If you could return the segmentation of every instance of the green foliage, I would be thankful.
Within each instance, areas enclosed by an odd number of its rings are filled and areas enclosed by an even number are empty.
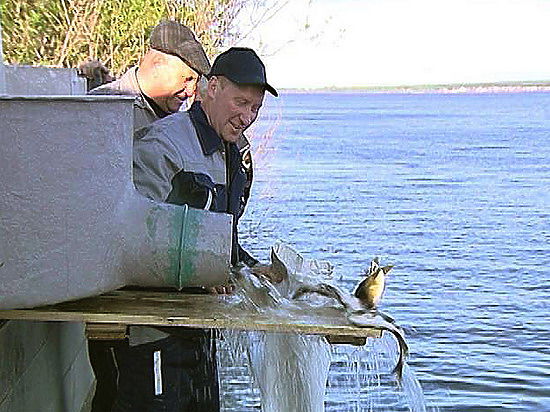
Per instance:
[[[234,25],[236,16],[247,0],[0,0],[1,21],[3,32],[3,46],[5,63],[39,65],[62,67],[77,67],[79,63],[91,58],[100,60],[117,76],[130,66],[136,63],[146,50],[150,33],[153,27],[163,18],[175,19],[192,28],[210,56],[215,55],[223,45],[238,35]]]

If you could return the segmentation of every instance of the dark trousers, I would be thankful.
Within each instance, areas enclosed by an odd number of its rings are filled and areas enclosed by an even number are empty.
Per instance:
[[[97,411],[130,412],[154,412],[158,411],[175,412],[189,411],[194,412],[212,412],[219,411],[219,392],[215,351],[215,341],[208,332],[203,332],[198,336],[183,336],[173,335],[158,341],[136,346],[118,345],[114,350],[118,380],[118,387],[114,388],[115,395],[112,409],[97,409]],[[101,405],[100,399],[109,400],[113,391],[98,382],[98,388],[104,388],[102,393],[97,392],[93,403]],[[108,380],[111,375],[103,374]]]
[[[94,397],[92,403],[92,412],[110,412],[114,403],[117,393],[118,371],[115,360],[114,347],[126,345],[126,342],[106,340],[88,340],[88,346],[89,358],[96,380],[96,387]]]

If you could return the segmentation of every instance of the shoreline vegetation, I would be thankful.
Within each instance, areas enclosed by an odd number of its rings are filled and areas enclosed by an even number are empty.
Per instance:
[[[342,93],[369,93],[392,94],[460,94],[501,93],[549,92],[550,92],[550,81],[518,81],[515,82],[475,83],[447,84],[420,85],[382,86],[351,87],[345,88],[332,87],[304,89],[292,88],[282,89],[282,92],[289,93],[329,93],[333,92]]]
[[[176,20],[190,27],[201,42],[208,56],[215,56],[228,44],[234,44],[244,34],[240,28],[238,16],[250,4],[256,4],[256,0],[195,0],[191,1],[171,0],[44,0],[37,1],[21,0],[0,0],[0,16],[4,58],[4,64],[75,68],[87,60],[98,60],[108,68],[113,75],[118,76],[137,63],[148,47],[150,32],[162,19]],[[283,0],[272,0],[266,11],[250,17],[250,24],[256,25],[263,24]]]

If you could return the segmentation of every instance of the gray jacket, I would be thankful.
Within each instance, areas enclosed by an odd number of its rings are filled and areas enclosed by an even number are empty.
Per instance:
[[[221,147],[205,156],[194,126],[188,112],[180,112],[169,116],[149,127],[144,128],[135,133],[133,157],[134,155],[134,184],[140,193],[156,201],[180,204],[189,204],[193,207],[211,209],[212,201],[217,191],[216,187],[225,186],[226,182],[226,172],[225,153]],[[183,171],[192,173],[195,178],[203,177],[197,186],[204,186],[203,195],[191,203],[187,197],[178,200],[174,195],[178,183],[174,178]]]
[[[136,96],[134,107],[134,131],[149,125],[160,118],[149,104],[140,88],[137,78],[137,67],[133,67],[118,79],[110,83],[107,83],[92,90],[87,94],[98,95],[123,95]]]
[[[137,131],[134,136],[133,165],[134,184],[139,192],[153,200],[175,204],[186,204],[192,207],[233,214],[235,217],[233,235],[233,256],[234,260],[255,260],[238,245],[237,222],[243,211],[248,197],[247,188],[251,187],[247,177],[252,177],[247,171],[243,161],[241,152],[236,144],[224,145],[223,141],[209,124],[200,104],[196,101],[189,111],[175,113]],[[163,332],[154,329],[131,327],[130,332],[130,345],[145,343],[163,337]],[[163,330],[178,334],[185,334],[190,332],[183,328],[175,329]]]
[[[233,214],[234,218],[233,264],[242,261],[250,265],[258,262],[241,248],[238,242],[237,225],[248,200],[252,176],[251,169],[251,159],[243,163],[243,155],[247,156],[248,146],[240,147],[235,143],[226,144],[211,126],[199,102],[195,102],[187,112],[180,112],[166,117],[136,132],[134,138],[134,183],[139,192],[154,200],[180,205],[186,204],[192,207]]]

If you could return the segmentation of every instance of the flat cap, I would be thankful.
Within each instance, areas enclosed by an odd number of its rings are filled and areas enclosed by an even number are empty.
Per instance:
[[[150,47],[161,52],[177,56],[181,59],[190,67],[201,75],[205,75],[209,72],[211,67],[207,56],[201,44],[195,37],[194,33],[186,26],[178,22],[171,20],[162,20],[153,30],[150,37]]]

